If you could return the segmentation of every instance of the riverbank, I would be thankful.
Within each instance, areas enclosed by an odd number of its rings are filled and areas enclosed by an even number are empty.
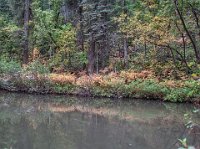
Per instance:
[[[89,76],[85,74],[69,74],[65,73],[61,74],[49,74],[27,73],[5,74],[1,74],[0,79],[0,88],[5,90],[12,91],[34,93],[64,94],[80,96],[104,97],[115,98],[128,98],[133,99],[137,98],[144,99],[158,99],[163,101],[178,102],[185,102],[200,103],[200,82],[196,81],[192,79],[179,80],[175,80],[159,79],[153,75],[153,73],[149,71],[142,71],[138,73],[136,72],[125,72],[104,74],[98,75],[96,74]]]

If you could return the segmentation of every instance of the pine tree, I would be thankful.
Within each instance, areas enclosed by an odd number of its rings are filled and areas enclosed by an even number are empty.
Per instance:
[[[112,27],[112,23],[111,18],[113,11],[113,1],[105,0],[87,0],[82,3],[83,8],[84,24],[84,28],[85,36],[89,45],[88,56],[88,73],[94,73],[94,69],[96,68],[98,73],[99,68],[99,64],[100,64],[104,67],[106,66],[104,65],[106,64],[102,63],[107,61],[109,57],[109,47],[108,42],[109,44],[109,38],[108,38]]]

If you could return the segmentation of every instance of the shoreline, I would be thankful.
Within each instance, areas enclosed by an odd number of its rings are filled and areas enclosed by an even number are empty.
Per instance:
[[[187,100],[183,102],[175,102],[167,100],[165,100],[161,98],[142,97],[115,97],[99,96],[88,95],[78,94],[71,94],[65,93],[45,92],[47,93],[41,92],[37,92],[23,91],[17,90],[13,91],[12,89],[12,91],[7,89],[0,88],[0,91],[4,91],[10,93],[24,94],[35,95],[55,95],[55,96],[57,95],[69,97],[85,98],[89,98],[92,99],[90,98],[94,99],[97,98],[115,100],[121,100],[128,101],[137,100],[154,101],[162,103],[166,103],[183,104],[191,104],[195,105],[199,107],[200,105],[200,101],[195,101],[191,99],[192,100]]]
[[[20,74],[18,75],[5,75],[0,77],[0,89],[11,92],[16,92],[32,94],[42,94],[63,95],[80,97],[105,98],[117,99],[140,100],[155,100],[163,102],[186,103],[191,103],[195,104],[200,105],[200,95],[199,97],[200,89],[200,83],[187,81],[181,83],[178,81],[173,81],[175,86],[170,86],[163,82],[159,82],[155,79],[149,78],[142,79],[138,78],[138,79],[131,80],[127,84],[125,79],[118,76],[107,76],[109,75],[103,76],[98,75],[92,76],[84,76],[80,77],[74,76],[67,74],[60,76],[57,74],[52,77],[52,74],[48,75],[38,75],[34,76],[33,74],[25,75]],[[178,84],[182,84],[179,87]]]

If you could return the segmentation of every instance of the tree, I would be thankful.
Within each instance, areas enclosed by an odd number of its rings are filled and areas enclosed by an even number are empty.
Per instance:
[[[112,22],[111,17],[113,12],[112,7],[113,9],[113,1],[103,0],[97,1],[86,0],[88,1],[86,1],[82,3],[83,9],[84,21],[84,25],[85,37],[87,38],[87,42],[89,47],[88,54],[88,73],[90,74],[94,73],[94,69],[96,68],[98,74],[99,67],[102,68],[106,66],[106,61],[108,61],[110,48],[109,50],[109,35],[111,32]]]
[[[27,64],[29,61],[29,29],[30,13],[30,0],[25,0],[24,13],[24,43],[23,58],[23,64]]]

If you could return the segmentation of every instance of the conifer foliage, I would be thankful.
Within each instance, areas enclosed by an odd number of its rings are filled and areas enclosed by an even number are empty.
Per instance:
[[[196,74],[200,73],[199,67],[200,59],[200,0],[104,0],[0,0],[0,57],[4,59],[16,61],[22,64],[28,64],[36,59],[48,67],[52,71],[58,70],[69,71],[86,71],[90,74],[105,71],[116,71],[124,69],[156,69],[157,73],[161,67],[182,71],[188,73],[192,72]]]

